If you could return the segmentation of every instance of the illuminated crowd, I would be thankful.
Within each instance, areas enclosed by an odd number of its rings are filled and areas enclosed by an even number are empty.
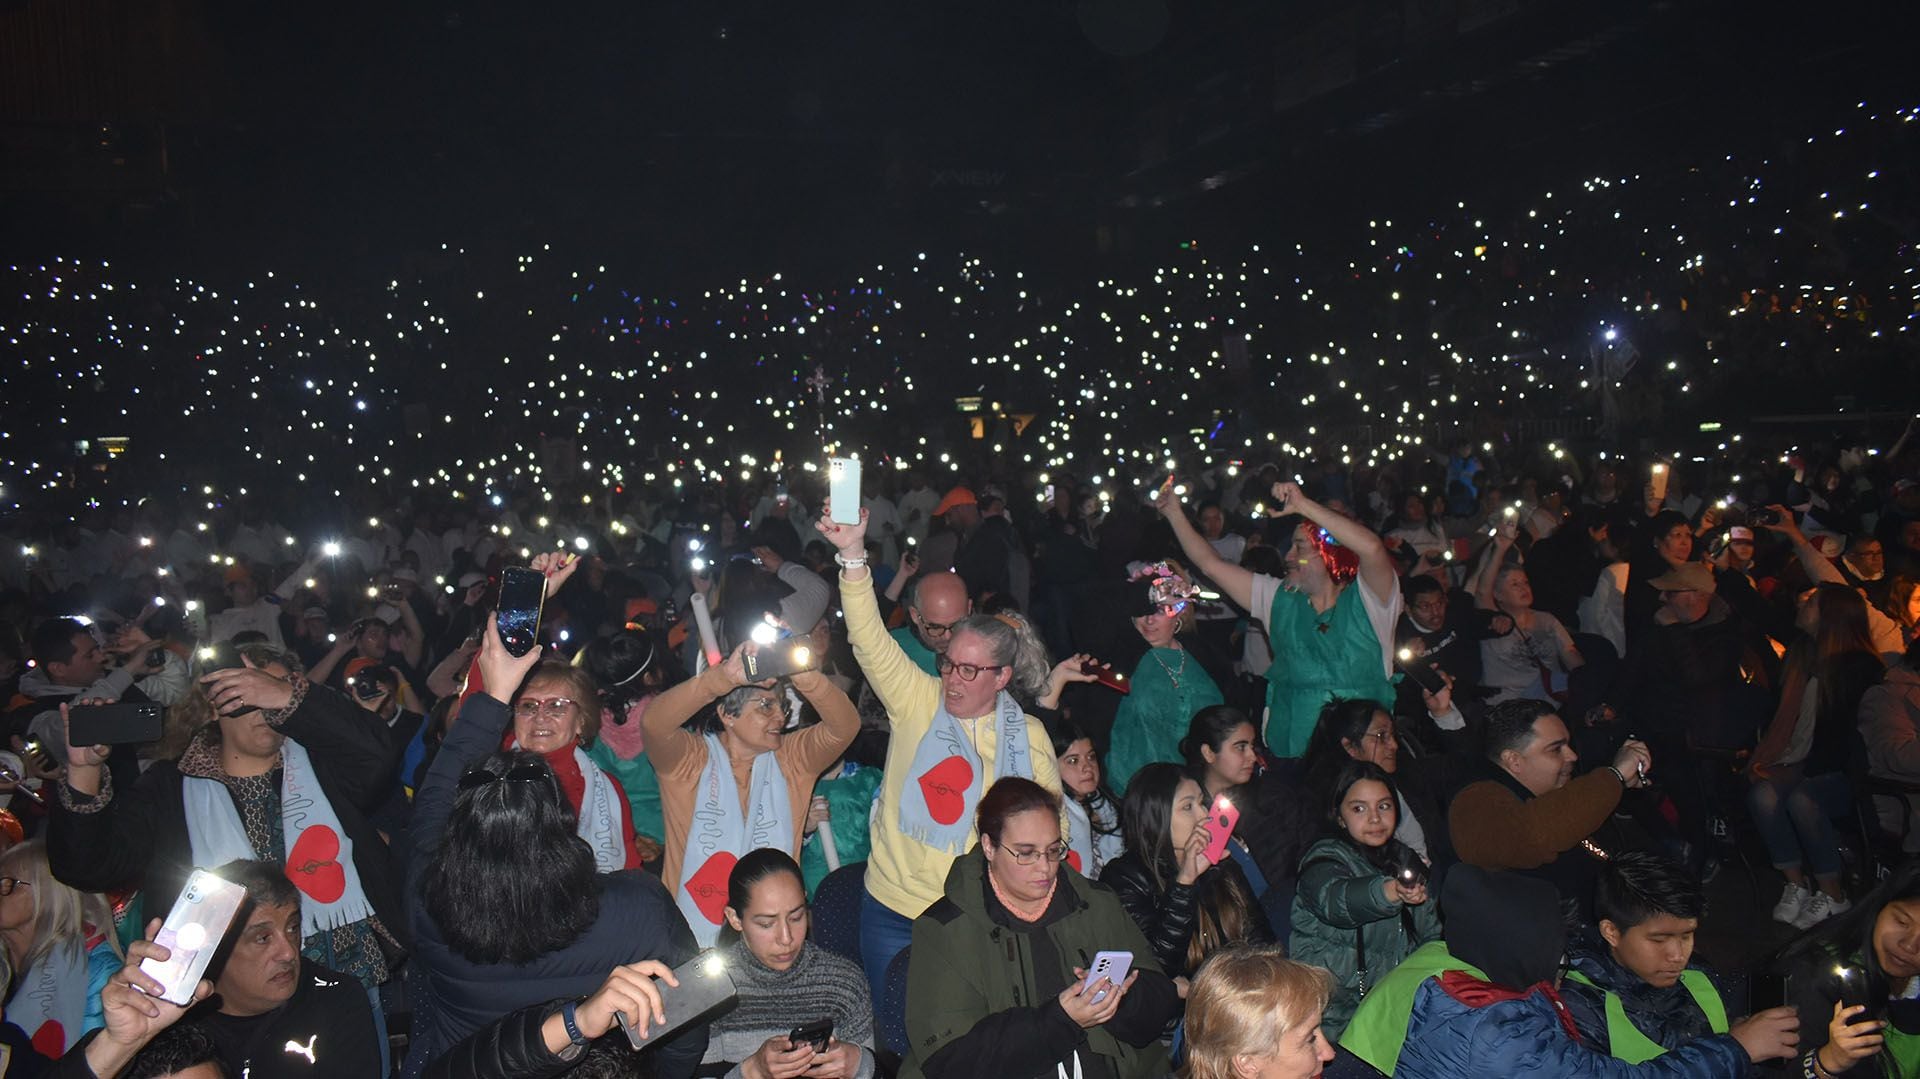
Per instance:
[[[1800,147],[1654,177],[1590,177],[1491,218],[1474,208],[1367,222],[1349,251],[1302,243],[1195,244],[1087,279],[920,252],[838,280],[646,286],[557,250],[498,259],[450,245],[374,282],[149,273],[90,258],[9,265],[0,328],[11,370],[0,486],[0,653],[11,748],[0,752],[0,937],[11,985],[0,1035],[15,1059],[60,1076],[973,1076],[1745,1075],[1767,1063],[1810,1076],[1920,1075],[1920,427],[1913,404],[1913,110],[1861,107]],[[1744,945],[1700,955],[1705,920]]]

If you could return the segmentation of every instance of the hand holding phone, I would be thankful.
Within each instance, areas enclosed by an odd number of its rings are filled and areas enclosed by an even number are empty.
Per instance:
[[[829,1018],[816,1021],[793,1029],[788,1036],[789,1044],[796,1050],[805,1045],[811,1047],[815,1053],[823,1053],[827,1051],[834,1028],[833,1020]]]
[[[663,978],[657,987],[659,998],[659,1023],[650,1029],[635,1027],[624,1014],[615,1011],[615,1016],[633,1049],[637,1050],[692,1022],[735,996],[736,988],[727,970],[724,954],[709,950],[672,970],[670,978]]]
[[[676,984],[674,973],[660,961],[646,960],[613,968],[604,984],[576,1007],[575,1021],[582,1033],[596,1039],[617,1025],[630,1032],[635,1026],[643,1033],[665,1022],[659,982],[669,986]]]
[[[247,898],[245,889],[206,870],[196,870],[188,879],[153,942],[167,952],[167,959],[147,958],[140,963],[140,971],[161,985],[160,998],[178,1006],[191,1003],[195,990]]]
[[[527,655],[537,644],[537,634],[546,591],[546,576],[537,570],[520,567],[506,567],[502,573],[500,601],[496,619],[507,653],[515,658]]]
[[[1081,666],[1082,674],[1090,675],[1096,683],[1123,694],[1130,694],[1131,686],[1125,674],[1117,671],[1109,665],[1098,661],[1090,659]]]
[[[1206,825],[1209,835],[1209,841],[1204,851],[1205,856],[1209,864],[1217,865],[1227,854],[1228,844],[1241,813],[1226,794],[1215,797]]]
[[[83,703],[71,705],[68,710],[68,737],[70,745],[91,747],[99,745],[136,744],[155,741],[161,737],[164,715],[164,706],[151,702],[117,702],[94,704]]]
[[[1131,951],[1101,951],[1096,954],[1083,979],[1083,992],[1093,992],[1092,1003],[1098,1004],[1104,1001],[1108,995],[1124,983],[1130,971],[1133,955]],[[1109,984],[1096,990],[1095,985],[1103,981]]]
[[[830,517],[835,523],[845,525],[856,525],[860,523],[862,467],[860,461],[855,458],[834,457],[829,459],[829,487]]]

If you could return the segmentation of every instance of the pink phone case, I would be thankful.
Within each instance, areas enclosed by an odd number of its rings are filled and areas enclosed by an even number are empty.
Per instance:
[[[1211,813],[1206,823],[1210,834],[1210,842],[1203,853],[1210,864],[1218,864],[1227,852],[1227,847],[1240,815],[1239,811],[1224,794],[1215,799]]]

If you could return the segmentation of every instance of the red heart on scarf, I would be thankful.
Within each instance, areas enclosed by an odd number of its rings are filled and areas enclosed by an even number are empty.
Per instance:
[[[974,783],[974,770],[965,758],[955,755],[944,759],[919,777],[918,782],[931,817],[939,824],[950,825],[960,820],[965,810],[965,796]]]
[[[1085,872],[1079,852],[1070,850],[1067,856],[1067,864],[1075,871],[1083,874]]]
[[[303,831],[289,852],[285,867],[285,875],[303,893],[321,903],[331,903],[341,899],[346,886],[344,869],[337,860],[340,850],[339,837],[329,826],[313,824]]]
[[[68,1047],[63,1024],[56,1020],[47,1020],[31,1035],[31,1043],[36,1052],[49,1059],[57,1059],[63,1055]]]
[[[738,859],[732,852],[722,851],[710,856],[699,870],[686,879],[685,888],[698,909],[711,925],[720,925],[727,899],[728,883],[732,871]]]

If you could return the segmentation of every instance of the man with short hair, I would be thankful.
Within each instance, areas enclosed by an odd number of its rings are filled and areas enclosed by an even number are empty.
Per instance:
[[[1594,838],[1618,808],[1624,791],[1646,786],[1653,758],[1644,743],[1628,739],[1609,766],[1572,779],[1577,758],[1566,724],[1548,703],[1518,698],[1489,707],[1486,717],[1484,777],[1460,790],[1448,808],[1452,840],[1460,861],[1493,870],[1515,870],[1553,882],[1562,898],[1584,906],[1591,901],[1591,887],[1599,866],[1622,845],[1613,836]]]
[[[960,551],[980,521],[978,498],[972,490],[964,486],[955,486],[945,494],[931,512],[932,519],[943,522],[944,527],[930,533],[921,545],[922,566],[930,570],[957,569]]]
[[[1886,560],[1885,549],[1880,539],[1868,532],[1855,532],[1850,538],[1844,554],[1839,563],[1839,569],[1848,584],[1860,590],[1873,606],[1885,608],[1893,581],[1886,573]]]
[[[1708,972],[1693,961],[1694,943],[1706,900],[1700,882],[1680,865],[1651,854],[1624,851],[1602,868],[1596,890],[1594,929],[1574,935],[1568,950],[1570,969],[1559,991],[1585,1046],[1630,1064],[1639,1064],[1703,1038],[1726,1033],[1740,1024],[1730,1023],[1722,991]],[[1791,1007],[1754,1017],[1798,1030],[1798,1016]]]
[[[896,628],[889,633],[912,661],[926,674],[936,675],[937,656],[945,654],[951,639],[951,627],[974,611],[964,580],[949,570],[922,575],[910,585],[906,604],[910,625]]]
[[[226,960],[213,980],[217,1002],[204,1003],[184,1021],[201,1025],[214,1040],[230,1073],[256,1079],[275,1079],[280,1076],[381,1076],[382,1056],[368,996],[358,980],[302,959],[301,895],[278,864],[255,860],[234,860],[219,867],[216,874],[247,889],[249,901]]]

